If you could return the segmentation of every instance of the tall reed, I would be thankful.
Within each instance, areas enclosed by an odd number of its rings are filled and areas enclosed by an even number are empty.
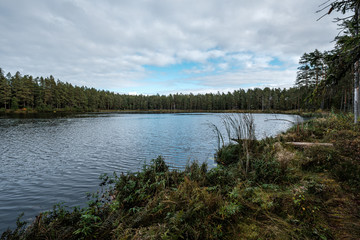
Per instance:
[[[251,113],[239,113],[237,114],[229,114],[221,116],[221,121],[223,128],[219,127],[214,124],[211,125],[217,137],[218,149],[219,150],[227,144],[231,144],[231,142],[236,142],[242,146],[244,151],[246,154],[246,160],[245,164],[241,164],[245,167],[244,172],[248,173],[249,169],[250,159],[250,147],[252,142],[256,139],[255,134],[255,130],[254,119]],[[225,138],[221,129],[225,130],[227,138],[227,143],[225,143]]]

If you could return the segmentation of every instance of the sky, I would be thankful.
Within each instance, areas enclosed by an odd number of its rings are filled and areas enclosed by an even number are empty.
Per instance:
[[[334,45],[333,40],[338,32],[337,27],[333,20],[334,16],[327,16],[319,21],[315,21],[323,14],[316,12],[325,0],[154,0],[55,0],[0,0],[0,67],[6,72],[45,77],[52,75],[56,79],[76,85],[113,91],[117,93],[151,95],[156,94],[226,92],[238,89],[261,88],[286,88],[294,86],[299,59],[303,53],[318,50],[331,50]]]

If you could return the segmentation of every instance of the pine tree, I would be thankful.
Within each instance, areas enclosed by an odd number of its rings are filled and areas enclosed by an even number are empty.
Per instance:
[[[11,98],[11,88],[8,81],[5,77],[1,68],[0,69],[0,106],[3,106],[6,110],[9,102]]]

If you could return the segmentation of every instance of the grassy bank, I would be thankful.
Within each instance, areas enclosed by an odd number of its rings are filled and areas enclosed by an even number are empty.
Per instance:
[[[206,165],[191,164],[183,171],[170,170],[162,157],[155,159],[140,172],[101,177],[102,181],[102,189],[92,197],[86,208],[67,209],[64,205],[56,205],[52,211],[42,213],[26,228],[24,223],[19,220],[17,229],[3,233],[0,239],[360,239],[360,204],[359,200],[360,172],[360,127],[353,125],[351,116],[330,114],[325,118],[318,118],[294,127],[284,134],[259,141],[234,138],[231,145],[222,145],[216,155],[217,167],[209,170]],[[333,147],[318,147],[296,148],[286,143],[297,141],[333,143]]]

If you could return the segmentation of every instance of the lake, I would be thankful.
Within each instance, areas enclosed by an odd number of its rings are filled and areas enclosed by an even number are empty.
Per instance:
[[[53,205],[60,202],[65,202],[68,207],[82,205],[86,200],[86,192],[96,192],[100,182],[99,178],[100,174],[105,173],[136,171],[140,169],[145,162],[162,155],[170,167],[183,169],[189,160],[195,160],[208,163],[209,167],[215,166],[213,157],[217,147],[217,140],[210,123],[221,126],[221,117],[225,114],[213,113],[167,114],[110,114],[81,114],[58,117],[16,118],[0,116],[0,234],[9,227],[14,228],[17,216],[24,212],[23,220],[31,221],[39,212],[52,209]],[[301,122],[302,118],[295,115],[271,114],[253,114],[257,139],[276,135],[292,126],[292,122]]]

